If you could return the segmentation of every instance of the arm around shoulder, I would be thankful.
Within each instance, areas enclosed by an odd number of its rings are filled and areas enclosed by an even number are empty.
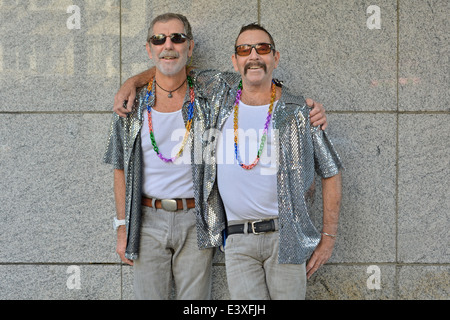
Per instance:
[[[150,81],[154,77],[157,69],[153,67],[145,71],[126,80],[120,88],[116,94],[114,98],[114,104],[113,111],[117,113],[120,117],[126,117],[127,114],[132,111],[133,104],[136,97],[136,88],[142,87]]]

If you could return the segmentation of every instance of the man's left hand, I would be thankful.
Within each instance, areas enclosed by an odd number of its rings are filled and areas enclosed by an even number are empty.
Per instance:
[[[309,279],[313,273],[317,271],[319,267],[326,263],[331,256],[334,246],[335,242],[334,238],[328,236],[322,235],[322,239],[313,253],[306,267],[307,278]]]

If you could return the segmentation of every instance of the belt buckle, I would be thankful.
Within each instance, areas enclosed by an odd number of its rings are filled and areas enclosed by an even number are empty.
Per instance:
[[[174,212],[178,210],[177,201],[174,199],[162,199],[161,201],[161,205],[162,209],[167,210],[165,211],[170,211]]]
[[[252,229],[253,234],[258,235],[266,232],[256,232],[255,228],[255,224],[258,223],[263,222],[263,220],[258,220],[256,221],[250,222],[251,226],[251,231]]]

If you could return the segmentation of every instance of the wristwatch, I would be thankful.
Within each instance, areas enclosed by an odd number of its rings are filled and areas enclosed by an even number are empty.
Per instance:
[[[115,217],[114,216],[113,226],[115,231],[117,230],[119,226],[124,225],[125,225],[125,220],[119,220]]]

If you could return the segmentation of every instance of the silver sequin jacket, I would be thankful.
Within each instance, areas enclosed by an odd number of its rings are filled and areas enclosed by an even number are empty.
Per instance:
[[[104,159],[105,163],[112,164],[115,169],[124,170],[126,183],[126,202],[125,206],[127,238],[126,258],[134,260],[138,258],[139,250],[141,219],[142,173],[143,166],[141,140],[140,134],[146,107],[145,98],[147,91],[146,87],[137,90],[137,96],[132,113],[124,119],[114,113]],[[191,132],[191,154],[192,164],[193,184],[197,223],[198,244],[200,249],[219,246],[222,242],[222,231],[225,226],[225,218],[223,206],[217,190],[210,192],[208,198],[203,197],[204,166],[202,153],[206,142],[202,134],[209,128],[211,121],[210,117],[209,106],[205,97],[199,89],[197,83],[207,82],[205,77],[210,77],[211,73],[204,73],[198,75],[192,71],[191,76],[194,80],[195,102],[193,125]],[[190,102],[189,91],[187,91],[182,111],[183,118],[186,125],[188,117],[187,106]],[[150,104],[154,105],[154,97],[150,97]]]
[[[310,110],[303,97],[291,94],[287,89],[283,88],[282,95],[274,110],[272,126],[278,133],[278,161],[277,184],[280,233],[280,241],[278,259],[280,263],[288,263],[301,264],[308,259],[320,241],[320,233],[313,224],[309,215],[314,193],[315,172],[323,178],[328,178],[337,174],[342,166],[340,158],[326,132],[310,125],[309,114]],[[205,93],[210,95],[212,128],[222,129],[226,120],[232,113],[238,86],[227,80],[222,81],[211,81]],[[205,154],[211,154],[210,164],[205,165],[204,199],[217,198],[216,165],[216,155],[217,131],[210,130]]]
[[[330,177],[338,173],[341,163],[339,157],[326,133],[316,128],[309,127],[309,110],[303,98],[295,96],[284,90],[282,96],[275,109],[273,119],[273,127],[280,131],[279,140],[278,201],[280,224],[280,246],[279,259],[280,263],[303,263],[311,254],[320,240],[320,235],[309,218],[309,203],[311,199],[311,189],[314,184],[314,169],[323,177]],[[216,128],[221,129],[227,118],[231,114],[237,90],[236,81],[236,74],[221,74],[216,71],[204,71],[193,74],[196,92],[196,99],[193,131],[195,136],[191,150],[191,159],[202,159],[207,161],[193,161],[192,165],[197,222],[197,231],[199,248],[217,247],[223,243],[222,233],[226,225],[226,218],[216,182],[215,148],[216,142]],[[126,211],[127,241],[126,257],[135,260],[138,256],[141,219],[142,156],[140,130],[143,122],[144,100],[146,91],[143,87],[139,92],[133,113],[124,119],[114,114],[104,161],[113,165],[115,169],[124,169],[126,179]],[[186,108],[183,108],[183,119],[187,121]],[[187,94],[184,103],[185,107],[190,101]]]

